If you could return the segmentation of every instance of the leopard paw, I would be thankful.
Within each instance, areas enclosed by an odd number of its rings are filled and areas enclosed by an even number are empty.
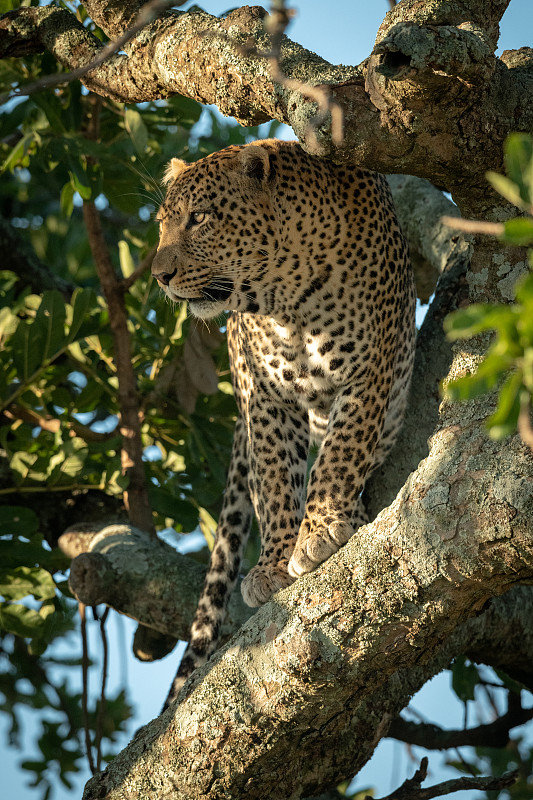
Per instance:
[[[276,591],[293,583],[294,579],[287,571],[287,560],[282,560],[275,566],[266,566],[258,565],[252,568],[243,580],[241,587],[241,592],[244,600],[247,605],[253,607],[259,606],[267,602]]]
[[[319,526],[302,526],[291,558],[288,567],[289,574],[295,578],[312,571],[345,544],[354,533],[354,529],[350,523],[339,519],[328,523],[325,519]]]

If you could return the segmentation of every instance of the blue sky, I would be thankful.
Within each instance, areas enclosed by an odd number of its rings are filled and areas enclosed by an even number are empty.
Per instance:
[[[333,63],[356,64],[363,60],[371,51],[377,30],[388,8],[387,0],[302,0],[294,3],[299,13],[287,32],[289,36]],[[109,627],[111,668],[110,691],[120,685],[126,672],[132,700],[137,705],[137,715],[131,723],[130,735],[157,714],[175,672],[178,659],[175,653],[154,664],[142,664],[131,657],[131,640],[135,626],[132,622],[111,613]],[[414,749],[415,761],[411,760],[404,746],[386,740],[379,748],[373,760],[357,778],[357,788],[375,786],[378,797],[387,794],[413,773],[425,751]],[[424,688],[414,700],[414,706],[424,717],[447,727],[462,726],[463,708],[448,689],[449,679],[447,675],[441,675]],[[533,20],[531,0],[512,0],[501,25],[500,51],[530,44],[531,24]],[[0,714],[0,763],[5,796],[25,800],[32,800],[40,795],[24,787],[24,774],[17,769],[17,763],[29,755],[5,748],[4,722]],[[429,752],[431,777],[426,783],[431,784],[452,776],[440,768],[441,757]],[[200,1],[200,5],[209,13],[218,14],[238,4],[235,0]],[[54,796],[58,800],[81,797],[83,786],[89,775],[83,774],[73,792],[60,789]],[[63,646],[73,654],[79,653],[80,641],[72,637]],[[474,800],[480,793],[463,792],[452,795],[457,800]],[[23,715],[26,729],[31,734],[32,721],[30,715]],[[95,670],[91,679],[96,687],[99,679]],[[97,652],[98,647],[95,635],[92,652]]]

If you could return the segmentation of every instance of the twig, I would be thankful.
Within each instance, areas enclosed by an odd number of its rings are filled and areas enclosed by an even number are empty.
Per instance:
[[[106,697],[105,693],[107,680],[108,666],[108,644],[106,630],[105,626],[110,609],[106,607],[100,619],[100,633],[102,644],[103,657],[102,670],[102,678],[101,695],[97,713],[95,731],[96,763],[97,770],[100,771],[101,767],[101,746],[103,727],[103,720],[106,704]]]
[[[81,601],[78,605],[81,623],[82,649],[82,709],[84,722],[84,726],[86,749],[86,753],[90,769],[93,775],[97,772],[93,757],[90,733],[88,706],[88,673],[89,663],[86,624],[86,607]]]
[[[128,291],[135,282],[143,275],[145,271],[149,269],[155,256],[157,249],[157,244],[148,253],[139,265],[130,276],[122,281],[118,286],[124,291]]]
[[[290,90],[298,91],[304,96],[316,102],[319,108],[319,112],[309,123],[306,130],[306,134],[310,139],[312,148],[316,150],[320,149],[315,131],[326,118],[328,111],[331,115],[331,133],[334,144],[341,145],[343,141],[343,113],[340,105],[331,100],[329,92],[326,88],[313,86],[294,79],[290,79],[280,70],[279,62],[281,55],[281,46],[284,33],[294,15],[294,9],[285,7],[285,0],[273,0],[269,19],[266,26],[271,38],[271,52],[265,55],[268,59],[273,80]]]
[[[513,784],[517,779],[518,771],[510,772],[498,777],[462,777],[446,781],[428,788],[420,788],[420,785],[427,775],[428,758],[424,757],[421,762],[420,766],[412,778],[408,779],[397,789],[380,800],[427,800],[447,794],[466,789],[485,791],[493,791],[505,788]],[[369,796],[366,796],[364,800],[375,800]]]
[[[45,494],[51,492],[66,492],[70,493],[88,490],[96,490],[105,491],[105,483],[97,484],[93,484],[73,483],[75,484],[58,485],[46,485],[26,486],[22,487],[17,485],[0,489],[0,495],[16,494],[23,493],[40,493]]]
[[[496,223],[485,221],[469,220],[458,217],[443,216],[441,219],[442,223],[450,227],[464,232],[473,234],[478,233],[499,237],[504,234],[504,225],[500,223]]]

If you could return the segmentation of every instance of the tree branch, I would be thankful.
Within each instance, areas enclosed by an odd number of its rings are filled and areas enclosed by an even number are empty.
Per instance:
[[[122,470],[129,479],[128,487],[124,494],[124,501],[132,523],[149,532],[154,533],[151,507],[149,502],[142,456],[143,452],[141,429],[141,414],[135,373],[131,361],[131,346],[122,286],[115,274],[104,240],[99,214],[93,202],[84,201],[83,214],[87,230],[89,242],[103,293],[107,303],[114,346],[114,361],[117,369],[120,428],[122,439]]]
[[[409,721],[399,717],[392,721],[387,735],[403,742],[433,750],[443,750],[465,746],[502,748],[508,744],[510,730],[530,720],[533,716],[533,709],[526,709],[522,708],[519,697],[515,695],[510,695],[510,706],[506,714],[498,718],[491,723],[464,730],[446,730],[432,724]],[[518,702],[513,704],[512,697]]]
[[[411,176],[388,176],[402,229],[408,241],[412,259],[416,263],[423,262],[423,273],[419,268],[417,276],[417,289],[422,279],[425,293],[436,291],[417,336],[416,354],[409,400],[403,426],[393,449],[386,462],[373,473],[365,488],[364,501],[371,519],[392,502],[410,474],[428,453],[428,441],[438,423],[441,398],[440,383],[448,372],[452,361],[452,349],[444,334],[443,323],[445,317],[467,300],[468,290],[465,277],[472,255],[472,244],[470,239],[441,224],[442,214],[457,215],[459,211],[442,193],[426,181]],[[440,278],[436,288],[433,281],[439,274]]]
[[[221,20],[203,12],[169,12],[137,33],[124,47],[124,53],[114,55],[83,79],[90,90],[126,102],[140,102],[179,93],[218,106],[222,113],[235,117],[244,124],[256,124],[274,118],[291,125],[304,145],[315,138],[324,155],[384,172],[404,172],[429,178],[434,183],[455,191],[479,185],[479,177],[488,169],[500,169],[503,138],[512,130],[533,131],[533,81],[529,67],[530,54],[501,61],[494,57],[499,21],[509,0],[422,3],[409,0],[389,11],[380,29],[374,54],[359,67],[335,67],[283,36],[276,65],[287,81],[274,81],[269,64],[270,41],[264,25],[265,11],[258,7],[237,9]],[[100,43],[65,10],[49,7],[20,9],[5,16],[0,23],[0,56],[20,54],[38,46],[48,48],[66,68],[86,67],[102,49]],[[329,117],[314,129],[312,122],[317,113],[316,90],[327,90],[329,106],[342,109],[345,135],[341,145],[335,144]],[[97,19],[112,36],[130,22],[133,8],[130,3],[122,16],[113,6],[106,20],[102,2],[87,3]],[[480,128],[491,132],[487,137],[476,136]]]
[[[65,84],[84,77],[88,73],[96,70],[113,55],[124,48],[131,39],[149,23],[159,18],[170,6],[183,4],[172,0],[151,0],[140,8],[138,15],[131,21],[126,14],[122,19],[128,19],[130,26],[118,38],[99,47],[91,61],[67,73],[44,76],[36,81],[18,88],[14,91],[12,96],[19,96],[28,95],[46,88],[50,88]],[[63,18],[56,15],[49,17],[44,17],[45,23],[42,27],[42,41],[54,42],[53,33],[50,29],[50,20],[63,22]],[[24,46],[31,49],[32,41],[26,41],[23,45],[16,40],[9,43],[7,53],[11,47],[18,56],[17,48]],[[99,40],[92,41],[87,37],[87,45],[96,44]],[[0,102],[5,102],[10,96],[0,96]],[[20,9],[12,13],[16,15],[23,13]],[[35,39],[36,52],[41,52]]]
[[[458,650],[458,624],[479,612],[489,597],[533,577],[531,518],[533,507],[532,458],[516,438],[504,446],[488,441],[475,423],[462,430],[446,428],[433,439],[432,453],[393,504],[319,569],[278,594],[245,624],[238,635],[190,678],[183,691],[180,703],[152,723],[113,763],[87,786],[85,798],[123,798],[124,781],[134,795],[150,796],[157,781],[158,792],[208,800],[229,789],[243,800],[258,796],[256,786],[260,785],[263,800],[293,795],[297,785],[304,797],[358,771],[410,695],[451,660],[450,641]],[[290,759],[295,747],[300,753],[304,743],[309,760]],[[223,756],[230,747],[233,757],[230,764]],[[493,469],[483,469],[487,458]]]
[[[189,557],[183,556],[160,540],[154,540],[141,530],[119,523],[102,522],[98,524],[73,525],[59,537],[59,547],[72,561],[69,579],[71,589],[79,601],[91,606],[103,603],[163,634],[186,641],[203,585],[206,568]],[[238,630],[253,614],[252,609],[245,605],[240,594],[240,584],[232,596],[222,634],[223,639]]]
[[[395,791],[380,800],[428,800],[461,790],[497,791],[511,786],[517,779],[518,772],[510,772],[496,778],[490,777],[463,777],[446,781],[431,787],[421,788],[420,785],[427,775],[427,768],[428,762],[427,758],[423,758],[420,767],[412,778],[407,780]],[[369,795],[364,800],[374,800]]]

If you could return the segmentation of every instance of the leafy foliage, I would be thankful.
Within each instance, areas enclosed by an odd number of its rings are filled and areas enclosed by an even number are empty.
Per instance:
[[[447,384],[445,388],[446,395],[453,400],[468,400],[499,387],[497,409],[486,422],[490,435],[497,440],[516,431],[520,412],[530,414],[533,394],[533,272],[529,272],[516,286],[516,302],[511,305],[495,304],[475,304],[451,314],[444,323],[448,336],[452,340],[468,338],[491,331],[496,333],[485,358],[474,374],[465,376]],[[506,243],[520,246],[533,244],[533,138],[523,134],[512,134],[507,140],[505,150],[506,177],[490,172],[487,177],[495,189],[528,215],[508,220],[504,223],[501,238]],[[529,265],[533,268],[533,250],[529,252]]]
[[[40,720],[36,755],[22,765],[46,799],[57,777],[67,788],[84,752],[80,696],[66,680],[56,683],[57,659],[46,655],[47,646],[76,629],[76,609],[65,582],[67,561],[53,545],[63,530],[54,530],[39,513],[39,504],[53,492],[60,506],[89,491],[117,498],[117,511],[126,483],[121,469],[117,382],[107,308],[100,292],[81,213],[83,200],[95,201],[117,274],[128,278],[158,240],[153,216],[162,198],[158,179],[170,157],[195,158],[232,143],[242,143],[258,133],[221,122],[208,110],[197,127],[202,107],[180,96],[131,108],[90,96],[73,82],[54,91],[36,93],[5,106],[0,116],[0,160],[2,167],[0,214],[53,275],[75,288],[66,299],[63,287],[35,295],[30,288],[35,277],[5,252],[0,277],[0,627],[2,634],[2,673],[0,685],[10,723],[10,744],[21,747],[19,707],[31,708]],[[182,534],[201,528],[212,543],[231,446],[235,409],[223,336],[217,327],[202,328],[164,301],[152,279],[145,272],[125,294],[143,424],[144,464],[155,526]],[[0,88],[24,83],[59,69],[48,55],[0,62]],[[108,699],[103,722],[106,757],[112,756],[116,733],[123,729],[130,712],[124,692]],[[80,665],[79,657],[63,661],[65,669]],[[95,712],[90,713],[89,727],[95,730]],[[21,689],[22,678],[32,689]]]

